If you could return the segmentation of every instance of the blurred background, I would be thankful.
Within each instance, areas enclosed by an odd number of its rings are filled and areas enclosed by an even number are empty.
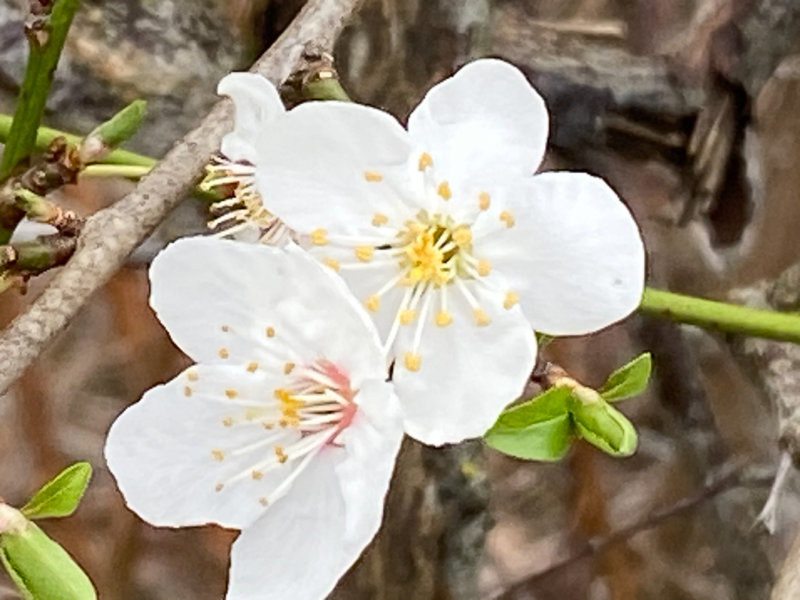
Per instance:
[[[640,430],[640,450],[630,459],[612,459],[581,443],[559,464],[524,463],[501,455],[476,442],[437,451],[405,443],[380,535],[332,596],[338,599],[489,600],[755,600],[767,598],[794,535],[800,511],[797,478],[792,472],[781,497],[774,536],[756,522],[778,465],[779,433],[793,415],[785,406],[800,397],[800,354],[787,345],[717,335],[636,315],[624,323],[587,338],[554,341],[544,353],[588,385],[599,385],[610,371],[646,349],[654,354],[655,374],[647,394],[620,405]],[[606,178],[636,215],[648,247],[648,284],[673,291],[791,310],[800,308],[799,232],[800,224],[800,4],[794,0],[366,0],[337,45],[336,60],[344,86],[355,100],[387,108],[403,120],[429,87],[472,58],[497,55],[519,66],[547,99],[552,130],[546,168],[586,170]],[[170,342],[147,306],[146,264],[169,239],[205,230],[202,205],[187,199],[0,401],[0,497],[16,505],[73,460],[91,460],[96,475],[76,516],[43,526],[86,567],[104,600],[216,599],[224,594],[229,545],[236,533],[210,527],[179,530],[152,529],[127,511],[102,460],[103,439],[111,420],[148,388],[171,377],[188,363]],[[82,134],[136,97],[148,99],[149,117],[130,147],[158,158],[214,104],[216,81],[232,69],[245,69],[276,37],[304,3],[299,0],[83,0],[57,73],[46,124]],[[11,113],[27,53],[22,26],[27,5],[21,0],[0,0],[0,112]],[[58,201],[85,216],[119,199],[133,184],[124,180],[86,179],[64,190]],[[26,296],[13,289],[0,297],[0,325],[6,325],[48,281],[47,274],[32,281]],[[17,598],[0,575],[0,598]]]

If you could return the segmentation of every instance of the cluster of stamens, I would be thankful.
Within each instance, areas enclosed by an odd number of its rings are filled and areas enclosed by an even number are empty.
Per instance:
[[[254,463],[245,470],[216,485],[215,490],[219,492],[232,483],[246,479],[261,481],[267,474],[287,468],[285,475],[268,495],[258,497],[258,501],[265,506],[274,501],[288,491],[292,483],[318,452],[328,445],[340,445],[340,433],[351,424],[357,409],[348,377],[329,361],[319,360],[307,366],[300,366],[286,361],[283,371],[286,376],[286,385],[270,391],[265,390],[266,399],[243,399],[238,390],[232,388],[224,390],[224,401],[231,406],[231,413],[221,418],[220,427],[258,427],[265,433],[251,444],[229,450],[212,448],[209,455],[212,460],[221,462],[230,457],[249,455],[258,457]],[[187,383],[184,389],[186,396],[192,396],[192,386],[199,378],[198,372],[191,369],[186,372]],[[246,372],[255,373],[259,368],[258,362],[250,362],[243,367]],[[225,358],[229,355],[225,348],[220,348],[219,356]]]
[[[382,297],[396,286],[406,288],[386,344],[386,350],[393,345],[400,326],[417,323],[411,350],[404,355],[404,364],[411,371],[419,370],[421,361],[418,351],[424,324],[432,312],[432,322],[439,327],[446,327],[453,322],[453,316],[449,309],[448,296],[451,289],[460,294],[471,308],[474,325],[481,327],[489,325],[491,320],[465,281],[476,281],[487,287],[486,279],[492,268],[489,261],[474,256],[472,228],[467,224],[457,222],[443,210],[435,213],[423,210],[399,226],[394,226],[386,215],[377,212],[371,219],[372,227],[391,234],[373,239],[357,239],[332,236],[322,228],[310,232],[310,241],[313,245],[324,246],[330,243],[337,245],[354,245],[354,262],[342,262],[329,257],[324,259],[324,263],[335,270],[354,270],[380,266],[398,265],[400,270],[379,289],[364,299],[365,306],[372,312],[379,310]],[[433,174],[433,158],[427,153],[421,153],[417,166],[423,177],[425,193],[434,195],[446,203],[465,201],[455,197],[448,181],[437,181]],[[492,200],[489,192],[481,191],[472,201],[477,203],[478,212],[489,211]],[[502,230],[515,226],[514,216],[508,211],[501,211],[498,216],[497,227]],[[363,178],[370,184],[383,182],[383,175],[374,171],[366,171]],[[506,291],[503,306],[508,310],[517,303],[517,296],[513,291]],[[439,309],[431,309],[435,298]]]
[[[256,228],[259,233],[259,242],[272,245],[282,245],[292,237],[292,232],[283,222],[267,210],[264,206],[262,198],[255,185],[255,167],[248,163],[230,161],[218,155],[206,168],[207,175],[199,186],[201,190],[224,197],[211,204],[209,210],[212,217],[207,226],[219,237],[230,237],[248,228]]]

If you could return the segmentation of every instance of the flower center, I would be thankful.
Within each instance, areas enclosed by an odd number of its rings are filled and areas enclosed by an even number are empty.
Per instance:
[[[469,227],[464,225],[455,226],[450,223],[451,219],[436,215],[429,217],[426,212],[421,212],[415,221],[406,222],[406,229],[398,233],[398,242],[394,247],[401,268],[405,273],[403,284],[412,286],[429,283],[437,287],[451,283],[458,276],[469,275],[463,267],[471,260],[471,235]]]
[[[259,497],[258,501],[265,507],[287,492],[296,478],[322,449],[328,446],[341,445],[340,434],[352,423],[358,408],[353,399],[357,392],[352,390],[348,376],[328,360],[320,360],[308,366],[297,367],[292,363],[286,363],[284,370],[288,377],[287,386],[274,389],[272,401],[238,400],[238,391],[231,389],[224,391],[231,404],[244,408],[242,418],[226,417],[221,421],[224,427],[240,426],[245,427],[259,426],[267,432],[253,443],[230,450],[212,449],[211,456],[216,461],[223,461],[229,456],[253,456],[249,467],[215,486],[217,492],[232,484],[248,479],[259,482],[272,472],[271,482],[279,481],[267,494]]]
[[[299,431],[303,438],[321,433],[325,434],[322,445],[334,443],[339,434],[351,423],[358,407],[353,401],[355,393],[351,390],[349,379],[345,374],[329,361],[322,360],[308,367],[301,369],[288,387],[274,389],[274,397],[278,400],[280,415],[276,425],[285,428],[292,428]],[[294,366],[288,362],[285,370],[293,371]]]

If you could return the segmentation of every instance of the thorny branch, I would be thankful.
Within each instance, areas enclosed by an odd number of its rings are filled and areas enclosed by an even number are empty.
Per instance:
[[[115,273],[127,257],[191,189],[218,148],[223,135],[231,129],[232,105],[227,99],[216,104],[200,125],[179,141],[134,190],[114,205],[91,216],[87,221],[78,241],[77,251],[44,291],[0,336],[0,393],[4,392],[69,322],[91,295]],[[303,67],[303,51],[307,44],[330,50],[348,18],[360,4],[360,0],[310,0],[272,47],[251,68],[279,86],[294,71]]]

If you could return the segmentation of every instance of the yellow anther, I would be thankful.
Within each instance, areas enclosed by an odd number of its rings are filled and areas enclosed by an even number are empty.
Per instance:
[[[328,257],[323,260],[324,264],[330,268],[337,272],[340,270],[340,263],[336,259]]]
[[[236,390],[232,389],[226,389],[225,391],[225,395],[230,399],[232,399],[238,396],[238,392]]]
[[[491,270],[491,265],[489,261],[484,259],[480,259],[476,267],[477,272],[481,276],[488,276]]]
[[[379,173],[374,171],[364,171],[364,177],[367,182],[379,182],[383,180],[383,176]]]
[[[224,458],[224,452],[221,450],[217,449],[213,449],[212,448],[211,453],[215,461],[221,462]]]
[[[267,337],[271,338],[275,336],[275,330],[273,327],[269,326],[265,328],[265,333]]]
[[[253,361],[249,363],[248,364],[246,368],[247,371],[252,373],[256,371],[258,368],[258,363],[254,361]]]
[[[295,363],[293,362],[286,362],[284,366],[283,372],[287,375],[290,374],[295,367]]]
[[[223,426],[227,427],[231,427],[233,424],[233,418],[229,416],[226,417],[221,420]]]
[[[357,259],[363,262],[369,262],[373,257],[374,250],[373,247],[364,245],[362,246],[356,246],[354,250],[355,255]]]
[[[486,326],[490,324],[491,320],[481,308],[477,308],[473,310],[473,316],[477,325],[483,327],[481,326]]]
[[[270,422],[262,422],[262,427],[266,430],[271,430],[274,428],[275,424]]]
[[[328,243],[327,235],[327,231],[323,228],[318,228],[312,231],[311,231],[309,235],[312,243],[316,245],[324,245]]]
[[[222,324],[221,329],[224,332],[228,332],[230,331],[230,327],[227,325],[223,325]]]
[[[505,309],[510,309],[518,303],[519,299],[517,293],[510,291],[505,294],[503,305]]]
[[[434,320],[436,325],[440,327],[445,327],[452,323],[452,317],[450,313],[444,310],[440,310],[435,316]]]
[[[407,352],[404,356],[404,363],[406,368],[410,371],[419,371],[421,364],[421,359],[420,355],[415,353]]]
[[[377,227],[386,224],[388,221],[388,217],[381,213],[376,213],[372,219],[372,225]]]
[[[191,387],[187,386],[185,386],[184,389],[184,394],[186,397],[190,397],[192,395],[192,391]]]
[[[290,399],[290,392],[285,388],[276,388],[273,393],[275,398],[284,402],[288,402]]]
[[[259,502],[262,506],[266,507],[268,505],[268,501],[267,498],[263,497],[261,497],[260,499],[259,497]]]
[[[433,166],[433,161],[431,155],[424,151],[420,156],[418,165],[419,171],[423,171],[427,168]]]
[[[277,458],[278,462],[284,463],[289,459],[282,446],[275,446],[274,451]]]
[[[436,190],[437,194],[445,200],[449,200],[452,196],[452,192],[448,182],[444,181],[439,184]]]
[[[219,349],[218,353],[219,357],[223,359],[227,359],[229,357],[229,353],[227,349],[223,347]]]
[[[472,235],[471,230],[467,225],[463,225],[456,228],[452,233],[452,237],[456,244],[460,246],[464,246],[470,244],[472,240]]]
[[[365,303],[364,303],[367,309],[373,312],[377,311],[379,307],[380,299],[378,295],[372,295],[366,299]]]
[[[402,325],[407,325],[413,322],[417,315],[417,313],[415,310],[405,309],[400,311],[399,320]]]
[[[491,198],[488,192],[483,191],[478,195],[479,203],[479,208],[484,211],[488,210],[491,204]]]
[[[251,473],[251,478],[254,480],[260,480],[264,477],[262,472],[257,470],[253,470]]]
[[[196,371],[192,370],[190,370],[186,372],[187,379],[192,382],[197,381],[199,377]]]
[[[502,221],[506,224],[506,227],[510,228],[515,225],[515,219],[511,212],[505,210],[500,213],[499,218]]]
[[[223,489],[224,485],[223,483],[220,483],[216,484],[214,489],[216,492],[220,492]]]

